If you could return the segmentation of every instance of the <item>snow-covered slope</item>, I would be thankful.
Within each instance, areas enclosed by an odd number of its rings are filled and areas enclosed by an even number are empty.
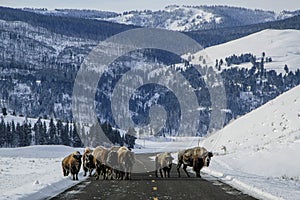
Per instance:
[[[272,58],[272,62],[265,63],[265,68],[268,70],[272,69],[276,71],[283,74],[285,63],[291,71],[294,71],[300,67],[300,30],[278,30],[268,29],[257,33],[252,34],[248,36],[222,44],[210,47],[202,51],[196,53],[192,58],[191,63],[194,64],[202,64],[202,60],[199,59],[201,56],[205,58],[207,56],[211,62],[206,64],[210,64],[214,67],[216,59],[223,59],[225,63],[225,58],[233,55],[234,54],[238,56],[241,54],[250,53],[255,55],[259,61],[264,51],[266,56]],[[242,67],[252,67],[252,63],[247,63],[245,64],[241,64]]]
[[[61,166],[61,162],[64,157],[77,150],[83,153],[83,149],[75,149],[70,147],[53,145],[54,146],[34,146],[19,148],[0,148],[0,181],[1,179],[0,190],[1,195],[0,199],[44,199],[48,198],[56,194],[79,182],[77,181],[72,181],[70,176],[68,177],[63,177]],[[83,180],[82,173],[80,173],[79,180]]]
[[[121,13],[109,12],[109,11],[69,9],[59,9],[51,10],[35,8],[23,8],[24,11],[33,12],[46,15],[57,16],[61,16],[81,18],[92,19],[96,19],[115,22],[124,24],[128,24],[145,27],[158,28],[181,31],[191,31],[207,29],[211,29],[225,27],[231,27],[268,22],[273,21],[280,20],[299,15],[300,11],[299,10],[293,11],[283,11],[279,13],[276,13],[272,11],[242,8],[240,7],[218,6],[209,6],[203,5],[197,6],[181,5],[183,6],[175,5],[170,5],[158,10],[128,10]]]
[[[202,9],[190,8],[175,6],[167,6],[164,10],[156,11],[134,11],[126,12],[116,17],[106,19],[106,20],[119,23],[136,25],[146,27],[161,28],[165,29],[181,31],[196,30],[202,26],[206,24],[216,23],[217,24],[222,22],[222,18],[214,15],[213,13],[205,11]]]
[[[186,6],[170,5],[161,10],[155,11],[148,10],[140,11],[127,11],[115,17],[105,18],[100,19],[119,23],[135,25],[145,27],[160,28],[179,31],[186,31],[199,30],[220,27],[226,27],[242,25],[259,23],[276,20],[276,14],[273,12],[258,10],[253,10],[242,8],[231,7],[221,6]]]
[[[202,145],[213,151],[221,155],[215,156],[211,165],[206,171],[219,177],[239,188],[249,191],[264,199],[274,199],[274,197],[281,197],[284,199],[300,199],[300,191],[299,193],[300,184],[299,180],[300,176],[300,169],[299,171],[300,162],[298,158],[300,150],[300,85],[294,88],[259,108],[234,121],[218,132],[205,139]],[[226,155],[222,149],[223,146],[226,147]]]

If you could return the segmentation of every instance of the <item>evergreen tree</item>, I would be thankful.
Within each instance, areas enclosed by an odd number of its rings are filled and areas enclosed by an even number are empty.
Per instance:
[[[47,131],[47,126],[45,121],[44,121],[42,126],[41,133],[41,137],[43,137],[43,143],[41,143],[41,145],[48,144],[49,144],[50,138]]]
[[[12,121],[11,126],[11,131],[13,140],[12,143],[12,147],[17,147],[18,145],[18,136],[16,132],[16,127],[14,121]]]
[[[3,147],[5,143],[5,138],[6,132],[5,134],[6,130],[5,123],[3,118],[2,117],[0,124],[0,147]]]
[[[63,129],[62,133],[61,131],[60,139],[62,143],[61,144],[69,146],[70,144],[70,136],[71,134],[69,132],[69,122],[68,122],[64,125]]]
[[[16,147],[22,146],[20,145],[21,143],[21,137],[20,139],[21,131],[21,125],[19,123],[19,121],[16,126],[16,140],[15,141]]]
[[[6,116],[7,114],[7,110],[4,106],[4,108],[2,108],[2,112],[3,116]]]
[[[7,145],[5,146],[9,147],[12,147],[13,140],[13,136],[11,126],[7,121],[6,130],[7,133],[6,134],[6,139]]]
[[[22,138],[21,142],[21,146],[30,146],[31,144],[32,137],[31,132],[31,126],[30,122],[29,124],[26,122],[22,125],[21,129],[21,131],[22,129],[21,134],[22,132],[21,137],[22,135],[21,139]]]
[[[77,128],[74,122],[73,126],[72,139],[72,146],[75,147],[83,147],[83,145],[77,131]]]
[[[284,69],[287,75],[289,73],[289,69],[287,65],[285,63]]]
[[[56,124],[56,132],[55,143],[58,144],[62,144],[61,136],[64,128],[63,125],[62,121],[60,120],[58,120]]]
[[[55,144],[56,128],[55,124],[54,123],[53,118],[50,119],[48,134],[49,136],[49,140],[48,144]]]

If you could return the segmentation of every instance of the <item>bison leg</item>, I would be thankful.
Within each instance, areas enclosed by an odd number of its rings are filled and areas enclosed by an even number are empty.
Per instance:
[[[93,169],[89,169],[89,177],[93,176],[92,175],[92,173]]]
[[[187,165],[184,164],[183,169],[187,176],[190,177],[190,176],[187,171],[186,168],[187,170]]]
[[[68,171],[67,170],[63,168],[63,174],[64,176],[68,176]]]
[[[123,180],[125,172],[123,171],[119,171],[119,179]]]
[[[163,170],[164,174],[165,179],[167,177],[166,174],[166,170],[168,170],[164,168]]]
[[[83,165],[84,175],[82,176],[86,176],[87,174],[88,168],[87,168],[84,166]]]
[[[167,169],[167,175],[169,179],[170,177],[170,169]]]
[[[179,161],[177,165],[178,178],[179,176],[180,178],[180,168],[182,164],[183,163]]]
[[[125,180],[130,180],[131,179],[130,174],[131,173],[127,171],[126,173]]]
[[[161,167],[159,170],[160,172],[161,178],[163,178],[163,175]]]
[[[102,169],[98,166],[96,169],[96,180],[98,180],[100,176],[101,170]]]
[[[197,177],[201,178],[200,171],[201,170],[198,171],[197,169],[196,173],[196,177]]]

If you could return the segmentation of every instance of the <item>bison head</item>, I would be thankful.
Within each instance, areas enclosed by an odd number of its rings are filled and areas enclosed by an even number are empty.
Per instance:
[[[81,162],[82,155],[78,154],[73,154],[73,158],[77,160],[79,162]]]
[[[171,156],[165,158],[166,163],[166,167],[171,168],[172,165],[172,161],[175,159]]]
[[[206,152],[203,154],[203,158],[204,166],[207,166],[208,167],[210,163],[211,157],[213,157],[213,153],[211,152]]]
[[[94,158],[92,154],[91,153],[87,153],[89,154],[86,154],[85,159],[85,161],[84,161],[87,166],[92,166],[94,161]]]

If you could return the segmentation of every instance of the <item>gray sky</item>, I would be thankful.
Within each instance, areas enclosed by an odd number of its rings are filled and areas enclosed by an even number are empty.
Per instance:
[[[149,9],[156,10],[164,8],[167,5],[175,4],[180,5],[221,5],[236,6],[250,8],[256,8],[260,9],[277,11],[278,12],[284,10],[296,10],[300,9],[300,0],[0,0],[0,5],[10,7],[32,7],[53,9],[56,8],[67,8],[90,9],[105,10],[121,12],[127,10],[134,10]]]

